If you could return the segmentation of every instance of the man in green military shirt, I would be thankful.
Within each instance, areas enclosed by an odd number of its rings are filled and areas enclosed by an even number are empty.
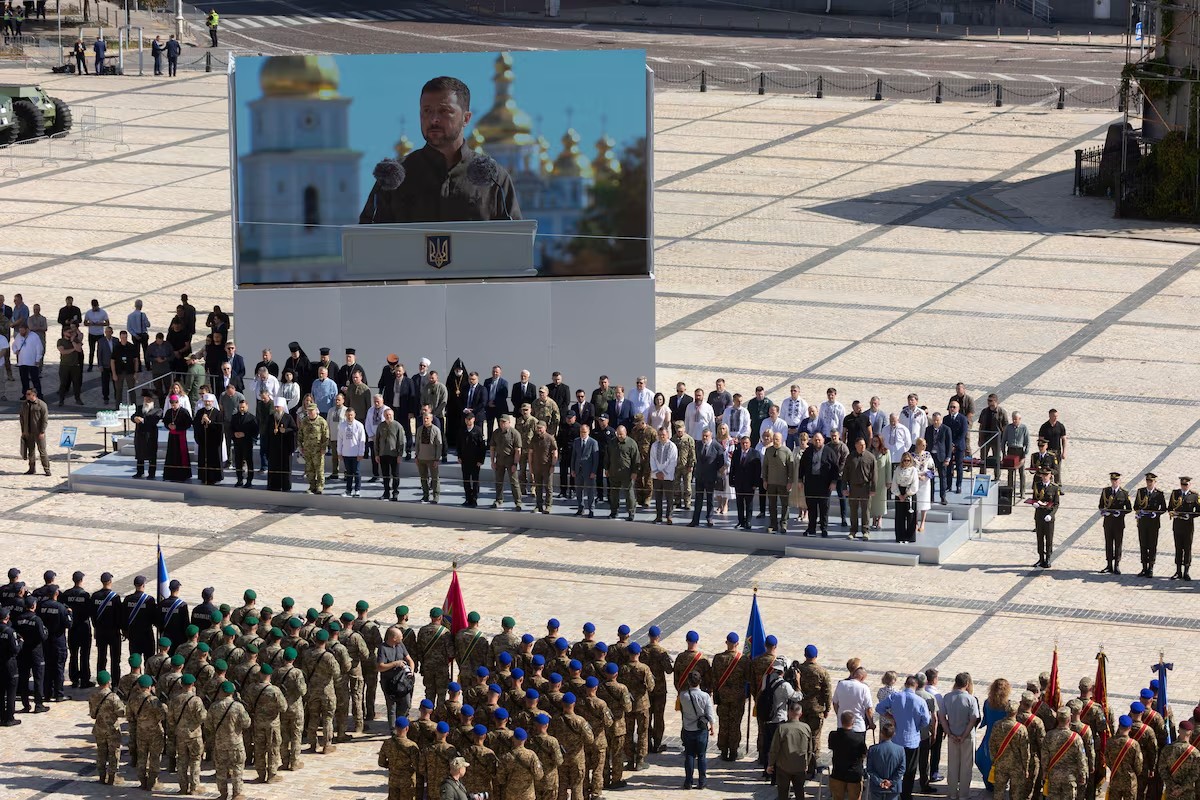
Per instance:
[[[324,468],[329,439],[329,428],[325,418],[321,416],[315,403],[309,403],[306,407],[305,414],[300,423],[298,433],[298,444],[304,462],[305,476],[308,482],[307,494],[322,494],[325,480]]]
[[[559,456],[556,438],[548,432],[546,422],[538,420],[527,450],[529,454],[529,468],[533,477],[536,511],[549,515],[553,494],[552,485],[554,470]]]
[[[675,444],[678,456],[674,482],[675,504],[676,508],[687,510],[691,506],[692,496],[692,477],[696,462],[696,441],[685,432],[685,423],[681,420],[673,423],[673,433],[671,441]]]
[[[442,608],[435,607],[430,610],[430,622],[418,631],[415,654],[419,662],[419,667],[425,690],[425,697],[437,703],[445,697],[447,688],[450,682],[450,663],[454,656],[454,646],[452,634],[445,625]]]
[[[649,695],[655,688],[654,678],[648,667],[640,662],[641,648],[639,643],[632,641],[627,650],[629,661],[620,669],[620,681],[629,691],[632,701],[632,710],[626,715],[627,731],[625,754],[628,760],[626,768],[632,771],[639,771],[645,768],[645,758],[648,752],[649,738]]]
[[[1165,800],[1191,800],[1197,796],[1197,786],[1200,779],[1200,751],[1191,743],[1194,733],[1194,723],[1190,720],[1184,720],[1179,724],[1177,741],[1164,747],[1160,753],[1156,771],[1163,783]]]
[[[656,440],[657,434],[644,420],[644,416],[640,413],[634,415],[634,422],[632,430],[629,434],[636,444],[639,452],[639,462],[636,468],[636,495],[638,507],[644,510],[649,508],[649,502],[653,488],[650,465],[650,449]]]
[[[788,499],[791,479],[792,453],[784,444],[782,435],[777,432],[772,435],[772,440],[764,449],[762,460],[762,475],[769,504],[770,517],[769,532],[786,534],[788,511]]]
[[[1065,707],[1055,712],[1056,728],[1047,734],[1042,744],[1041,753],[1045,776],[1046,786],[1043,792],[1049,800],[1072,800],[1086,786],[1087,778],[1086,755],[1081,736],[1070,728],[1070,713]]]
[[[521,459],[518,470],[520,493],[520,498],[531,495],[532,491],[528,468],[529,464],[528,451],[535,435],[537,421],[532,415],[531,411],[532,405],[524,402],[518,410],[518,415],[513,426],[522,441],[525,457]]]
[[[633,479],[642,462],[638,446],[628,435],[624,426],[618,426],[615,438],[608,444],[607,463],[609,486],[610,519],[617,517],[622,494],[626,499],[627,521],[633,521],[635,513]]]
[[[716,709],[719,725],[717,739],[722,761],[735,761],[739,753],[741,741],[741,724],[745,709],[745,688],[749,680],[749,659],[744,656],[737,632],[728,632],[726,639],[726,651],[713,656],[711,672],[712,690],[716,700]]]
[[[557,433],[561,420],[561,413],[558,404],[548,396],[548,388],[544,386],[538,386],[538,395],[532,404],[531,409],[532,416],[538,420],[545,423],[547,429],[552,435]]]
[[[520,434],[512,427],[510,417],[506,415],[499,417],[498,426],[489,438],[489,447],[491,455],[491,466],[495,481],[495,499],[491,508],[498,509],[502,507],[504,494],[504,480],[508,480],[516,511],[521,511],[522,495],[517,476],[517,465],[521,460],[523,440]]]

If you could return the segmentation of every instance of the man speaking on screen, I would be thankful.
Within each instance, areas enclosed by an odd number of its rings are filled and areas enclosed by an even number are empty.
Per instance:
[[[497,220],[521,220],[521,212],[512,180],[506,171],[490,157],[476,153],[465,142],[464,131],[472,116],[470,109],[470,90],[464,82],[454,77],[443,76],[430,79],[422,88],[420,98],[420,128],[426,144],[408,155],[403,161],[385,160],[376,167],[374,174],[376,180],[359,218],[359,224]]]

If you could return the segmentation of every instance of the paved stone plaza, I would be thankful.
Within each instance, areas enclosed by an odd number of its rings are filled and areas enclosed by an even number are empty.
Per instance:
[[[638,632],[658,623],[673,653],[691,628],[713,654],[727,630],[743,632],[755,583],[767,627],[790,660],[812,641],[835,676],[851,654],[864,658],[874,690],[883,671],[939,667],[945,677],[969,669],[981,696],[994,676],[1023,682],[1048,668],[1057,641],[1066,689],[1094,671],[1097,648],[1109,653],[1113,706],[1124,706],[1149,679],[1160,649],[1177,665],[1170,684],[1177,717],[1187,716],[1199,693],[1200,617],[1192,585],[1137,579],[1136,532],[1127,531],[1123,577],[1097,575],[1105,560],[1095,499],[1110,470],[1122,471],[1131,490],[1151,468],[1173,489],[1178,475],[1200,473],[1200,417],[1198,413],[1200,234],[1113,219],[1108,202],[1071,198],[1073,149],[1098,144],[1114,115],[1027,108],[855,101],[693,92],[656,95],[657,388],[669,394],[676,379],[709,387],[718,374],[747,396],[761,383],[777,401],[794,381],[810,403],[835,384],[844,402],[878,393],[886,410],[897,410],[912,389],[933,409],[942,407],[960,379],[978,399],[993,390],[1035,430],[1055,405],[1071,436],[1053,570],[1037,571],[1030,510],[1021,505],[939,567],[888,567],[609,541],[589,542],[549,531],[372,522],[366,500],[360,517],[75,496],[62,491],[66,464],[55,448],[53,478],[21,475],[14,404],[1,406],[3,565],[18,565],[35,585],[44,569],[87,572],[89,589],[107,569],[126,592],[135,574],[152,576],[156,536],[190,604],[206,584],[231,603],[251,586],[267,606],[289,593],[305,608],[328,590],[343,608],[365,598],[386,622],[402,601],[420,615],[446,595],[451,561],[458,559],[464,594],[492,633],[505,613],[535,635],[556,615],[570,639],[590,619],[607,640],[623,622]],[[21,175],[0,180],[0,293],[40,303],[51,322],[67,293],[84,308],[93,296],[121,320],[140,296],[156,331],[166,324],[181,291],[199,308],[232,304],[225,77],[209,75],[168,80],[52,77],[42,85],[103,118],[124,120],[122,151],[109,138],[89,143],[90,160],[64,144],[47,157],[32,147],[11,162]],[[96,786],[85,703],[69,703],[0,732],[0,793],[6,798],[126,797],[138,792]],[[384,797],[386,779],[374,764],[382,726],[368,738],[319,757],[277,785],[247,785],[250,798]],[[680,759],[676,748],[609,797],[656,798],[679,785]],[[746,761],[713,765],[707,797],[772,797]],[[51,446],[63,425],[85,423],[95,409],[56,408],[54,359],[48,359],[46,387],[52,410]],[[609,318],[619,324],[619,296],[597,303],[596,330]],[[1173,544],[1168,530],[1161,537],[1158,574],[1171,574]],[[95,457],[101,439],[85,427],[80,457]],[[296,321],[310,352],[320,340],[310,320]],[[395,342],[404,360],[420,357],[420,342]],[[85,373],[88,403],[100,403],[97,375]],[[568,383],[590,389],[595,379],[563,368]],[[239,349],[253,364],[262,343],[238,340]]]

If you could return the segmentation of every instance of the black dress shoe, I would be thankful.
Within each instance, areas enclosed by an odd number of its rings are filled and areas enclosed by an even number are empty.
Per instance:
[[[1112,572],[1113,574],[1118,575],[1122,574],[1119,568],[1119,567],[1114,565]]]
[[[46,713],[50,711],[47,705],[41,704],[34,706],[33,713]]]
[[[1108,574],[1112,572],[1112,568],[1111,565],[1106,566],[1106,567],[1099,571],[1100,574]]]
[[[694,521],[687,523],[688,528],[689,527],[698,527],[699,523],[695,521]]]
[[[17,726],[22,724],[22,720],[19,720],[14,718],[3,723],[2,724],[3,727],[12,727]]]

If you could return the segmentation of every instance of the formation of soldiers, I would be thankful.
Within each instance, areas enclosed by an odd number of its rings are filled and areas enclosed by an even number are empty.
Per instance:
[[[1139,544],[1141,570],[1138,577],[1152,577],[1157,555],[1161,523],[1164,515],[1170,520],[1175,546],[1175,571],[1170,579],[1191,581],[1190,570],[1196,516],[1200,514],[1200,495],[1190,487],[1191,478],[1185,475],[1179,478],[1180,487],[1165,494],[1158,486],[1158,476],[1152,472],[1145,473],[1146,485],[1138,489],[1132,497],[1120,484],[1121,472],[1111,472],[1110,485],[1101,491],[1099,502],[1105,540],[1106,566],[1101,573],[1121,574],[1120,567],[1126,516],[1131,513],[1135,515]]]

